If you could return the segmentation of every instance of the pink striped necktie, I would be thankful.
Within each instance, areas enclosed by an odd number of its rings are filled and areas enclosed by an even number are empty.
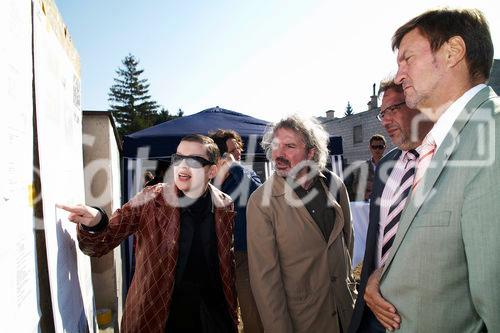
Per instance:
[[[430,132],[424,139],[421,148],[420,155],[417,161],[416,172],[413,184],[413,191],[415,191],[417,187],[420,183],[424,175],[430,164],[436,149],[436,144]]]
[[[414,179],[416,161],[419,155],[414,149],[407,152],[405,157],[406,163],[401,179],[399,181],[399,185],[391,200],[391,205],[388,212],[387,221],[384,228],[384,235],[382,243],[381,260],[381,265],[383,265],[389,256],[389,251],[394,241],[402,213]]]

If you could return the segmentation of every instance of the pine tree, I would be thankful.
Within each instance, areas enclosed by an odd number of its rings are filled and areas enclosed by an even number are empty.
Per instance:
[[[124,68],[119,68],[115,73],[119,76],[114,79],[115,83],[110,89],[109,96],[110,108],[117,122],[120,135],[126,135],[139,130],[152,126],[157,120],[160,115],[158,111],[160,107],[155,101],[151,100],[149,93],[149,84],[146,79],[141,78],[141,74],[145,71],[138,68],[139,61],[133,55],[129,54],[122,61]],[[168,114],[168,110],[162,109],[163,115]]]
[[[153,125],[156,125],[162,123],[166,121],[172,120],[177,118],[182,117],[184,112],[180,109],[179,109],[177,114],[175,115],[171,115],[167,109],[162,108],[158,114],[157,112]]]
[[[350,106],[350,102],[348,102],[345,113],[344,112],[344,116],[349,116],[353,114],[354,114],[354,112],[351,105]]]

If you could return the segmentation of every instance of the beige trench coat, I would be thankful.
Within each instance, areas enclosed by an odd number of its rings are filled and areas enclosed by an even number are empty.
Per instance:
[[[338,177],[332,174],[332,178],[339,189],[341,205],[336,200],[335,191],[327,191],[329,205],[333,206],[336,212],[336,221],[328,242],[326,242],[319,228],[288,183],[281,177],[274,175],[252,194],[247,205],[247,224],[248,254],[251,286],[260,315],[266,332],[278,333],[303,332],[341,332],[339,325],[340,320],[343,331],[347,331],[353,310],[354,298],[353,281],[351,272],[350,259],[352,253],[353,237],[348,195],[345,187]]]

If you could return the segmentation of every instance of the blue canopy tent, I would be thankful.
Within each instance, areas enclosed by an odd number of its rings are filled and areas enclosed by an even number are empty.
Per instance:
[[[259,144],[268,122],[257,118],[221,108],[217,107],[207,109],[192,115],[182,117],[153,126],[124,137],[123,152],[124,162],[123,187],[126,191],[123,196],[125,202],[142,188],[142,164],[144,160],[165,162],[169,165],[170,156],[175,153],[178,145],[184,136],[195,133],[206,135],[210,132],[220,129],[233,129],[240,134],[245,144],[246,155],[252,155],[252,159],[263,160],[265,155]],[[135,174],[137,169],[137,178]]]
[[[260,141],[269,122],[223,108],[217,107],[207,109],[192,115],[186,116],[162,123],[157,125],[134,133],[125,137],[123,147],[124,167],[124,187],[126,191],[123,197],[125,202],[140,189],[142,178],[134,176],[134,170],[140,170],[141,160],[159,160],[168,161],[170,156],[175,153],[177,145],[184,136],[194,133],[207,134],[220,128],[225,129],[233,129],[240,134],[245,144],[246,150],[244,156],[251,156],[252,160],[265,161],[264,153],[260,146]],[[343,151],[342,144],[342,138],[331,136],[329,146],[330,154],[336,156],[342,155]]]
[[[136,177],[135,170],[139,172],[142,160],[168,161],[182,138],[189,134],[197,133],[206,135],[210,132],[220,129],[233,129],[240,134],[245,144],[245,152],[242,157],[250,155],[253,161],[265,161],[265,156],[259,144],[269,122],[240,113],[217,107],[207,109],[192,115],[182,117],[153,126],[124,137],[123,150],[124,163],[123,182],[123,200],[126,201],[141,189],[142,184],[142,174],[138,173],[141,177]],[[331,136],[329,146],[330,154],[338,157],[343,154],[342,137]]]
[[[255,135],[260,138],[264,132],[268,122],[246,115],[217,107],[207,109],[192,115],[186,116],[162,123],[157,125],[134,133],[124,137],[124,158],[134,158],[138,157],[139,149],[149,147],[149,152],[148,156],[150,159],[161,158],[167,158],[176,151],[176,148],[182,138],[187,135],[192,133],[207,134],[220,128],[225,129],[232,129],[239,133],[247,145],[250,135]],[[263,153],[259,146],[256,153]]]

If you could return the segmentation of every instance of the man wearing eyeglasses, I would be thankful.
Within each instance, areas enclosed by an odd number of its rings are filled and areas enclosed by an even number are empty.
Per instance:
[[[379,162],[374,177],[373,190],[370,202],[369,225],[367,233],[365,252],[357,300],[349,329],[349,333],[368,333],[385,332],[385,328],[381,325],[371,309],[375,298],[388,304],[381,296],[377,286],[373,287],[367,286],[367,282],[375,279],[388,256],[397,230],[400,215],[405,205],[406,197],[409,192],[413,180],[416,160],[418,156],[422,140],[432,127],[432,123],[417,110],[409,108],[405,103],[405,96],[401,85],[395,84],[393,80],[387,80],[380,83],[379,95],[383,94],[381,110],[377,117],[384,127],[396,148],[387,153]]]
[[[230,198],[209,183],[216,175],[219,150],[211,138],[200,135],[191,135],[183,138],[171,160],[173,167],[173,181],[146,188],[108,218],[102,209],[81,205],[71,206],[59,205],[70,213],[68,219],[76,223],[79,245],[83,252],[91,256],[101,256],[112,250],[131,234],[137,237],[136,262],[136,271],[128,293],[122,320],[122,332],[237,332],[237,307],[235,287],[234,258],[232,247],[234,209]]]
[[[369,148],[371,155],[370,159],[362,163],[353,171],[349,186],[351,190],[350,200],[357,201],[368,200],[371,194],[375,168],[384,154],[386,147],[385,137],[379,134],[374,134],[369,141]]]

